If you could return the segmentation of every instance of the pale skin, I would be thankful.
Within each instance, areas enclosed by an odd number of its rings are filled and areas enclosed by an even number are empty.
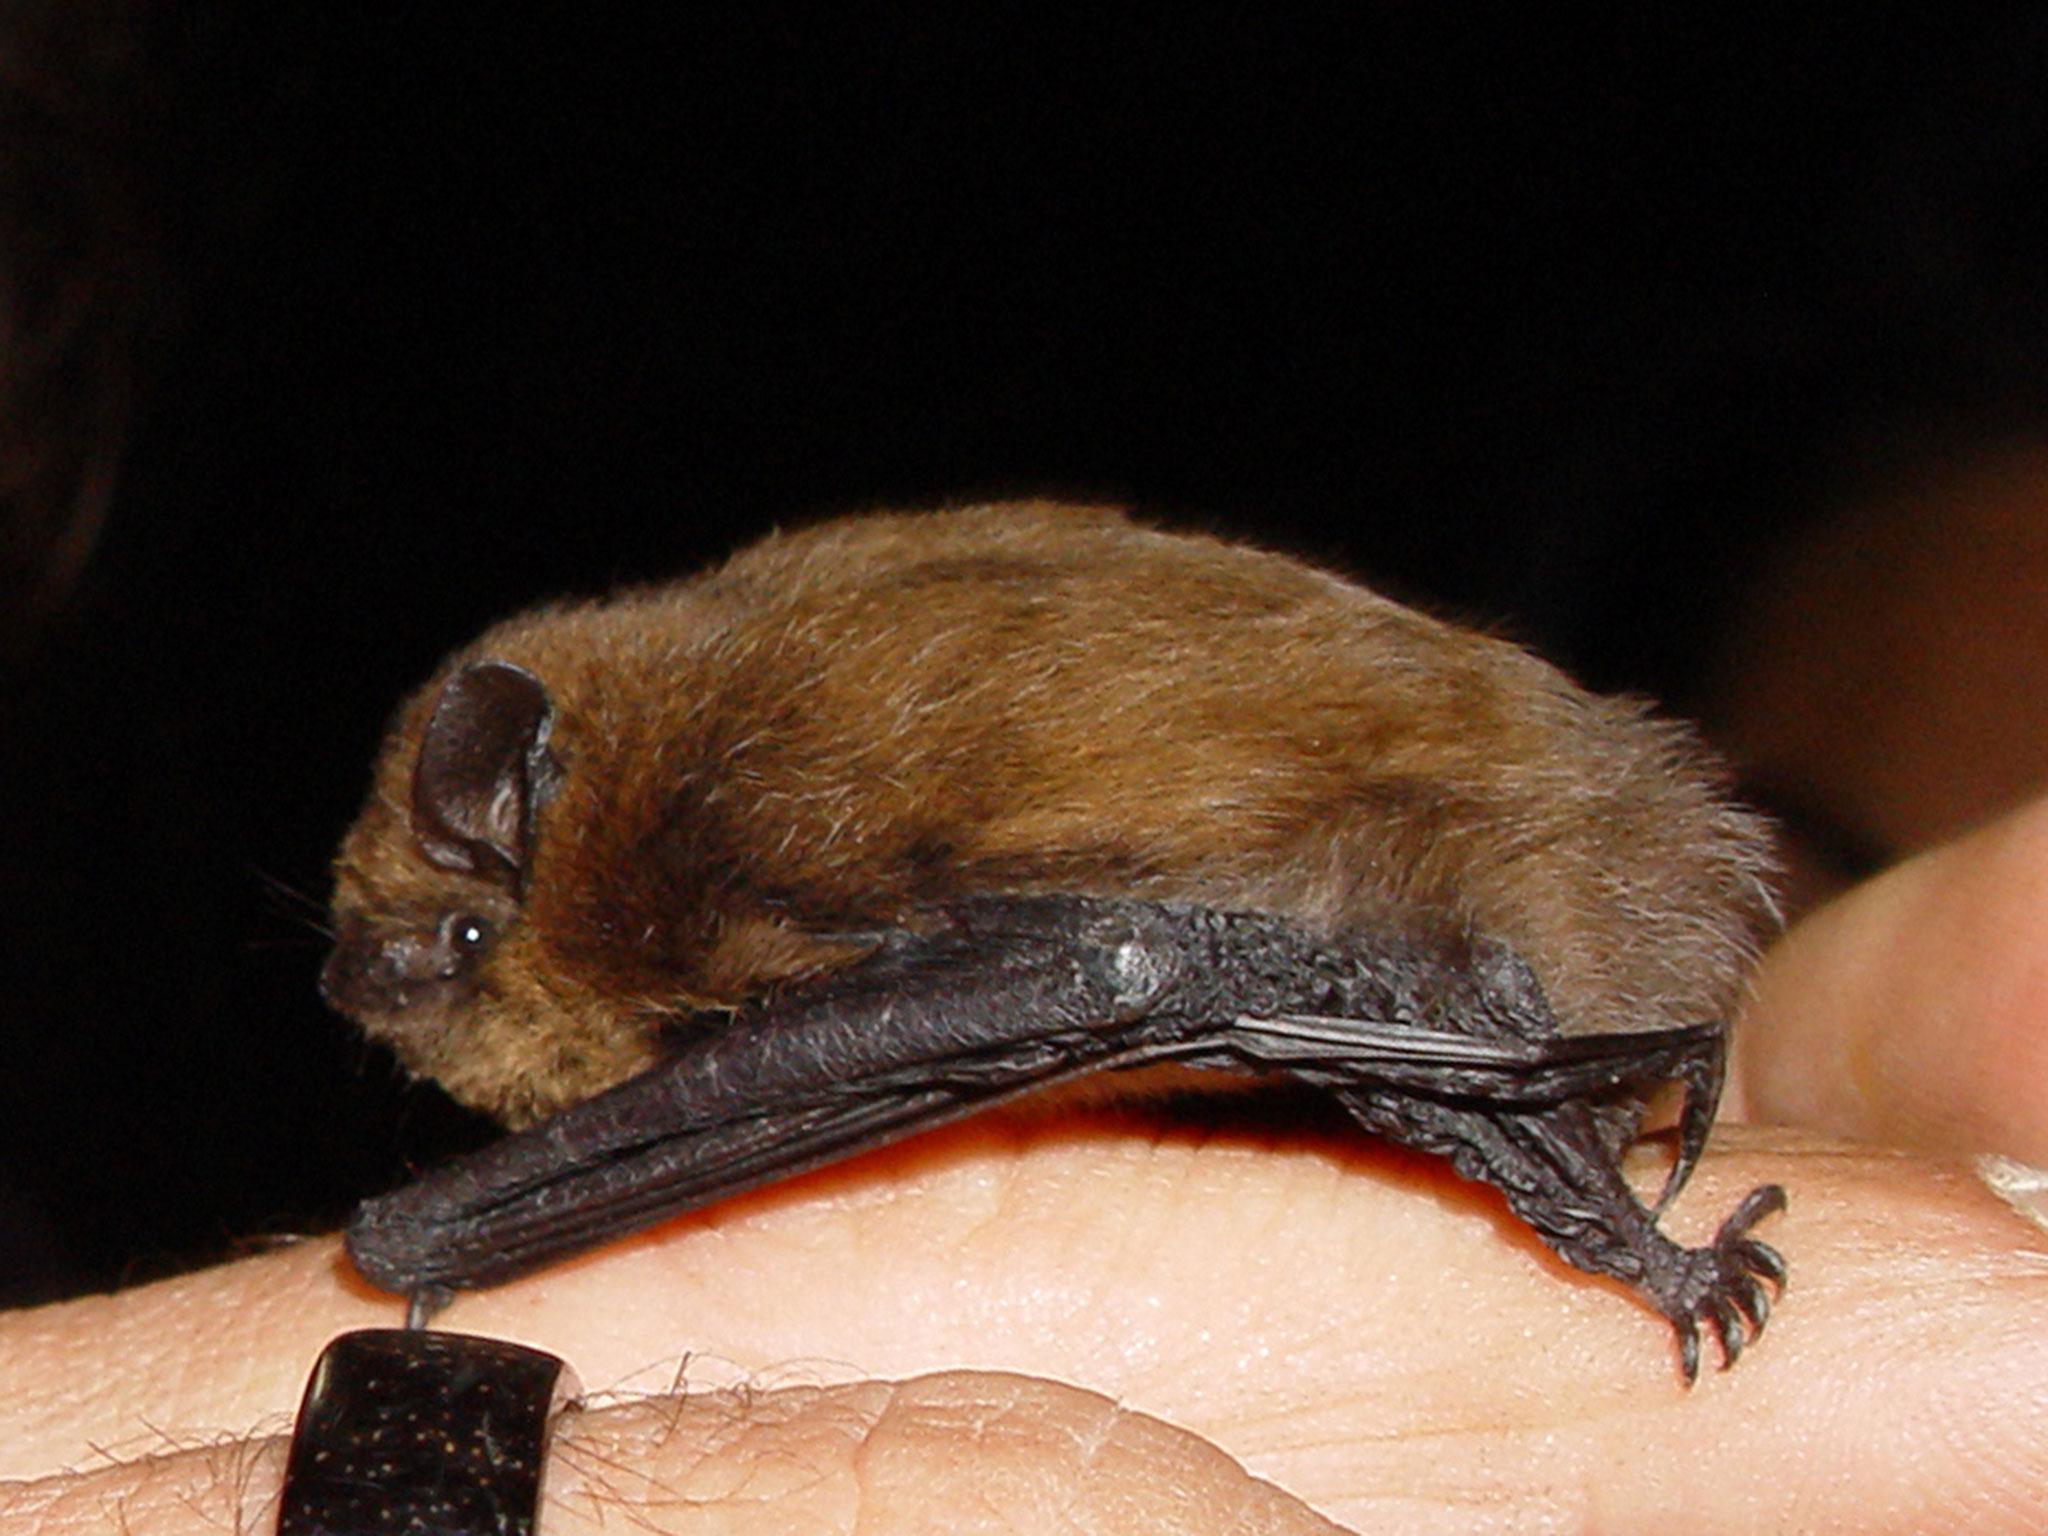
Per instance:
[[[561,1422],[543,1529],[569,1531],[1266,1531],[1357,1530],[2034,1531],[2048,1488],[2048,1233],[1984,1188],[1966,1154],[1989,1149],[2048,1164],[2048,799],[2033,798],[2045,738],[2023,731],[2002,763],[1969,746],[1970,832],[1923,801],[1945,778],[1910,754],[1952,745],[1956,732],[1887,729],[1878,688],[1858,718],[1871,755],[1770,741],[1776,770],[1827,769],[1903,862],[1809,914],[1767,955],[1744,1027],[1727,1108],[1775,1127],[1727,1125],[1667,1225],[1697,1242],[1752,1185],[1784,1183],[1793,1207],[1761,1233],[1788,1255],[1793,1279],[1763,1338],[1732,1372],[1681,1388],[1668,1330],[1620,1287],[1565,1270],[1484,1192],[1428,1163],[1369,1145],[1171,1131],[1110,1117],[966,1125],[695,1216],[451,1308],[446,1325],[545,1346],[572,1361],[591,1398]],[[400,1308],[355,1281],[329,1238],[153,1286],[0,1318],[1,1532],[266,1530],[295,1401],[314,1353],[339,1329],[396,1324]],[[1974,580],[2025,584],[2008,546]],[[1897,639],[1846,651],[1893,664]]]

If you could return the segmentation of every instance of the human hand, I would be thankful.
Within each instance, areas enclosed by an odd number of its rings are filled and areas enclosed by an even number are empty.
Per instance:
[[[2048,1165],[2048,800],[2040,798],[1953,842],[1937,846],[1848,891],[1795,926],[1764,959],[1750,1016],[1739,1030],[1729,1101],[1737,1113],[1885,1144],[1949,1152],[1996,1152]]]

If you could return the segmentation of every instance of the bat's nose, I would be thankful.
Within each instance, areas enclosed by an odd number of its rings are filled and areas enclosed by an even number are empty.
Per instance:
[[[381,1011],[380,1002],[388,1006],[389,999],[380,992],[366,972],[361,952],[339,945],[322,965],[318,980],[318,990],[325,1004],[335,1012],[360,1024],[364,1024]]]
[[[447,980],[441,958],[432,942],[409,932],[380,934],[357,927],[346,927],[321,968],[318,987],[325,1002],[337,1011],[356,1018],[406,1007],[421,987]]]
[[[356,1016],[361,1010],[369,982],[367,961],[371,950],[366,946],[343,939],[331,950],[321,968],[318,979],[318,989],[323,1000],[330,1008],[345,1015]]]

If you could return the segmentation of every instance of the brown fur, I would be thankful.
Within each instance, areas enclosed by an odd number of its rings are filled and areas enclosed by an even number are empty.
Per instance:
[[[455,909],[485,911],[503,930],[472,1004],[446,1020],[365,1019],[458,1096],[518,1124],[574,1101],[650,1062],[662,1024],[691,1009],[729,1005],[861,955],[858,931],[913,919],[920,906],[974,893],[1051,890],[1173,898],[1291,915],[1326,931],[1373,924],[1468,928],[1510,941],[1529,959],[1567,1030],[1647,1028],[1726,1016],[1770,904],[1761,827],[1728,803],[1690,734],[1628,702],[1593,697],[1518,647],[1436,621],[1292,560],[1210,539],[1148,530],[1112,511],[1033,504],[850,518],[766,539],[698,578],[513,618],[458,654],[407,707],[386,746],[372,798],[337,861],[336,913],[374,926]],[[524,905],[421,858],[406,819],[412,762],[439,689],[457,667],[487,657],[518,663],[542,680],[557,712],[551,741],[567,779],[541,814]]]

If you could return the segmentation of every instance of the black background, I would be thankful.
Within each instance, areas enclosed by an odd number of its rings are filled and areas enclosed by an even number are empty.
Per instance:
[[[8,666],[0,747],[0,1297],[31,1298],[163,1272],[257,1232],[332,1224],[351,1200],[479,1132],[323,1013],[312,991],[321,945],[276,883],[320,901],[330,847],[353,813],[385,715],[445,649],[535,598],[685,569],[774,523],[849,507],[1044,490],[1126,499],[1162,517],[1248,532],[1338,563],[1439,609],[1497,620],[1601,682],[1682,697],[1705,634],[1774,536],[1892,462],[2038,420],[2048,291],[2032,217],[2043,184],[2048,40],[2038,22],[1683,24],[1645,18],[1501,31],[1482,17],[1391,5],[1325,24],[1188,10],[1060,23],[1039,7],[836,12],[829,23],[779,8],[437,13],[431,25],[294,1],[159,7],[148,31],[153,86],[121,144],[148,271],[147,385],[99,551],[61,611]]]

